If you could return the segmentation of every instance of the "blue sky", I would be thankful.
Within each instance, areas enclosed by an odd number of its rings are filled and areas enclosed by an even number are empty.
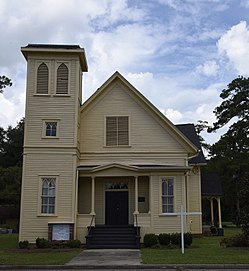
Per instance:
[[[199,120],[205,120],[212,124],[215,120],[213,109],[222,102],[218,95],[237,75],[249,76],[249,0],[69,0],[42,0],[38,1],[26,0],[0,0],[0,29],[1,33],[0,74],[10,77],[13,82],[13,86],[5,90],[0,96],[0,126],[5,128],[9,125],[15,125],[24,116],[25,106],[26,62],[20,51],[20,47],[30,43],[77,44],[86,49],[89,71],[84,76],[83,94],[85,100],[117,70],[174,123],[195,123]],[[224,130],[214,134],[202,134],[208,143],[215,143]]]

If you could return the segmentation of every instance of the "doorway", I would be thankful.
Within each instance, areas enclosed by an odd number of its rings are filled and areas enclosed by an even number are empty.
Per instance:
[[[108,225],[127,225],[128,223],[128,191],[106,191],[105,194],[105,224]]]

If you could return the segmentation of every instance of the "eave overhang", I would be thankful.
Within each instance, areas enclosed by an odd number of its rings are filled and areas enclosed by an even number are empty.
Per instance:
[[[21,51],[27,61],[29,55],[31,54],[40,53],[47,53],[45,54],[51,53],[55,54],[58,53],[64,54],[66,53],[77,54],[80,60],[80,64],[83,72],[87,72],[88,71],[88,67],[86,57],[85,50],[78,45],[67,45],[47,44],[28,44],[27,46],[23,47],[21,47]]]

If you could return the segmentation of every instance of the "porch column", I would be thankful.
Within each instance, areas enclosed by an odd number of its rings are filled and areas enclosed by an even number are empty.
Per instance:
[[[214,226],[214,216],[213,203],[213,199],[211,196],[210,201],[211,215],[211,225]]]
[[[92,186],[91,193],[92,191],[91,196],[91,215],[95,215],[95,177],[92,177]]]
[[[218,206],[218,214],[219,224],[219,228],[222,228],[221,213],[221,204],[220,197],[217,198]]]
[[[138,207],[138,176],[135,176],[135,209],[134,214],[136,214],[134,215],[139,214]]]

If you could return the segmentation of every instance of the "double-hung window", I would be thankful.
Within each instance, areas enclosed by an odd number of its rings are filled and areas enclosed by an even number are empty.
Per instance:
[[[174,182],[173,178],[162,178],[162,213],[173,213],[174,211]]]
[[[56,178],[52,177],[46,177],[42,178],[42,187],[41,206],[41,213],[44,214],[54,214],[55,212],[55,196],[56,182]]]
[[[127,116],[110,116],[106,117],[106,146],[129,146],[129,117]]]

